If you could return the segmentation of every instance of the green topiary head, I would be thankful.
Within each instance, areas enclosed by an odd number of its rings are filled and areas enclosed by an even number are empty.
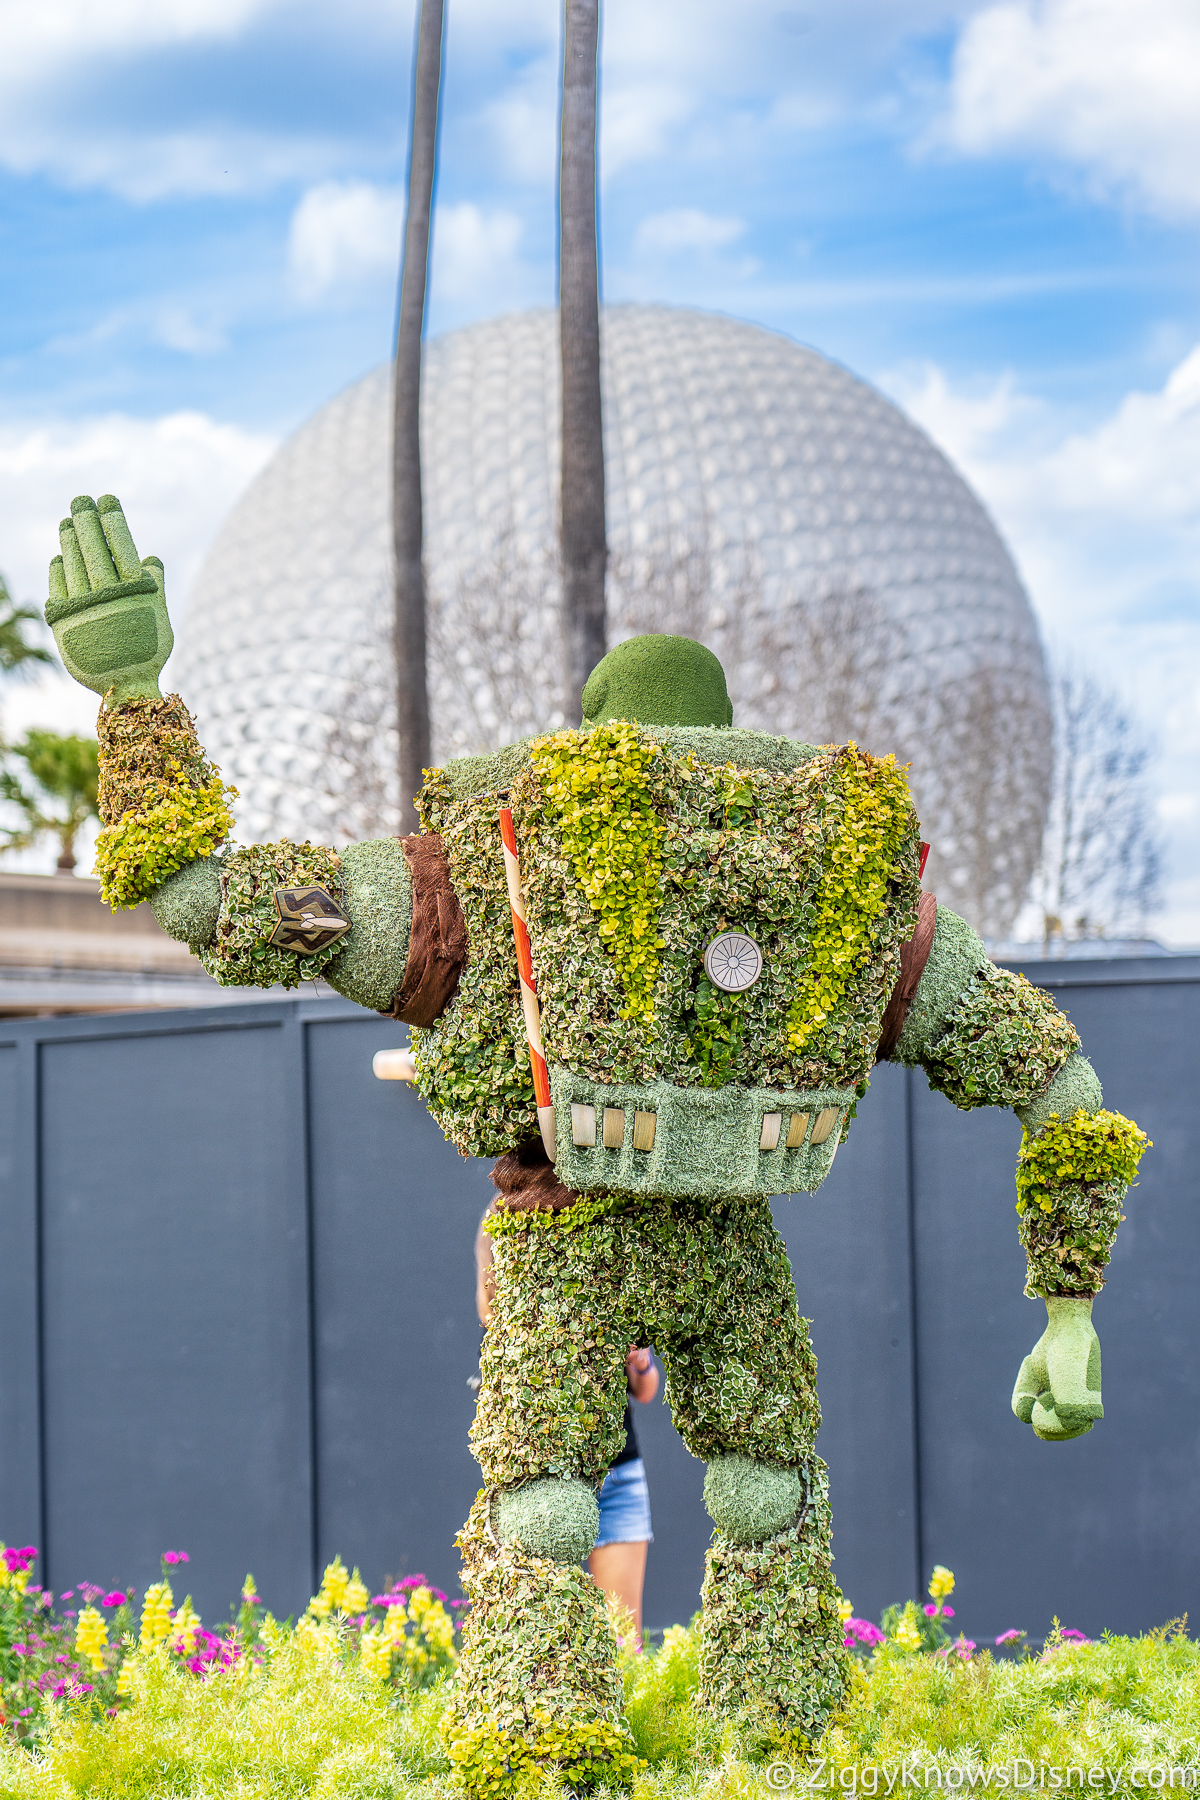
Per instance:
[[[583,690],[583,724],[588,727],[614,718],[635,721],[645,725],[726,727],[732,724],[733,712],[721,663],[711,651],[689,638],[650,633],[626,641],[607,654],[591,673]]]

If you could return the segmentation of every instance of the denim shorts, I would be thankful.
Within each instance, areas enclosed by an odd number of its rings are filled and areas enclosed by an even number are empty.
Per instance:
[[[650,1542],[653,1538],[648,1488],[644,1464],[640,1457],[617,1465],[608,1474],[598,1496],[600,1524],[596,1547],[622,1542]]]

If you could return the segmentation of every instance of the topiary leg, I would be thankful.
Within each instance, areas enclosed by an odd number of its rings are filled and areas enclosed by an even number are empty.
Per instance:
[[[468,1792],[492,1799],[515,1788],[530,1765],[561,1768],[572,1788],[620,1775],[633,1748],[622,1714],[622,1685],[603,1594],[581,1563],[594,1543],[598,1517],[594,1493],[623,1441],[626,1354],[630,1339],[623,1294],[622,1225],[607,1217],[587,1221],[570,1208],[559,1214],[503,1213],[493,1226],[495,1300],[481,1361],[482,1383],[472,1442],[486,1482],[460,1539],[465,1590],[472,1601],[446,1734],[457,1776]]]
[[[455,1776],[467,1793],[488,1800],[514,1792],[530,1767],[559,1768],[572,1789],[617,1779],[635,1766],[632,1740],[623,1719],[623,1690],[603,1595],[584,1567],[535,1556],[516,1543],[502,1544],[494,1526],[495,1504],[485,1489],[478,1498],[459,1540],[463,1561],[463,1586],[472,1604],[464,1626],[462,1653],[444,1728]]]
[[[756,1714],[772,1732],[816,1736],[845,1691],[848,1669],[831,1566],[830,1523],[824,1468],[812,1449],[819,1423],[815,1362],[805,1321],[799,1316],[790,1266],[766,1202],[754,1199],[712,1208],[672,1205],[672,1231],[659,1243],[653,1285],[670,1303],[658,1308],[653,1337],[667,1370],[668,1395],[677,1426],[692,1452],[711,1462],[704,1497],[718,1528],[706,1564],[701,1633],[701,1701],[724,1714]]]

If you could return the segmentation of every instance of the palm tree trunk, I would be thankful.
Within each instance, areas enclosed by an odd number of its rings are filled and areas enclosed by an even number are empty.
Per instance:
[[[395,575],[395,648],[402,834],[419,829],[415,801],[430,755],[430,726],[427,679],[426,622],[419,420],[422,346],[437,143],[443,28],[443,0],[420,0],[414,75],[406,227],[401,275],[394,386],[393,491],[393,532]]]
[[[606,649],[605,574],[607,557],[600,368],[596,172],[599,0],[565,0],[563,84],[561,117],[559,298],[562,381],[561,509],[560,539],[563,569],[563,617],[565,664],[564,705],[568,725],[579,716],[583,683]]]

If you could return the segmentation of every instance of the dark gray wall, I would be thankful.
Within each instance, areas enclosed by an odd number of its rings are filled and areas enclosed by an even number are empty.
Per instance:
[[[57,1590],[83,1578],[146,1585],[164,1548],[189,1550],[188,1584],[207,1619],[220,1619],[249,1569],[275,1611],[298,1609],[336,1550],[370,1580],[420,1570],[457,1592],[454,1536],[479,1482],[466,1442],[479,1337],[473,1310],[472,1237],[490,1191],[486,1166],[457,1156],[407,1086],[372,1079],[371,1054],[400,1041],[396,1027],[338,1001],[300,1000],[178,1013],[0,1024],[0,1537],[42,1545],[44,1578]],[[1113,1105],[1137,1118],[1153,1139],[1095,1316],[1105,1349],[1106,1421],[1076,1444],[1043,1446],[1007,1410],[1016,1367],[1041,1330],[1043,1308],[1024,1299],[1012,1191],[1019,1128],[1011,1115],[956,1112],[919,1077],[882,1067],[825,1189],[775,1205],[821,1365],[822,1450],[831,1467],[839,1580],[862,1614],[915,1592],[935,1560],[959,1574],[958,1622],[978,1638],[1017,1624],[1040,1636],[1054,1614],[1086,1631],[1142,1629],[1200,1604],[1195,1273],[1200,1243],[1193,1085],[1200,1014],[1200,959],[1031,966],[1073,1015]],[[638,1412],[657,1528],[647,1576],[647,1622],[662,1626],[695,1610],[709,1526],[699,1500],[702,1475],[658,1402]]]

